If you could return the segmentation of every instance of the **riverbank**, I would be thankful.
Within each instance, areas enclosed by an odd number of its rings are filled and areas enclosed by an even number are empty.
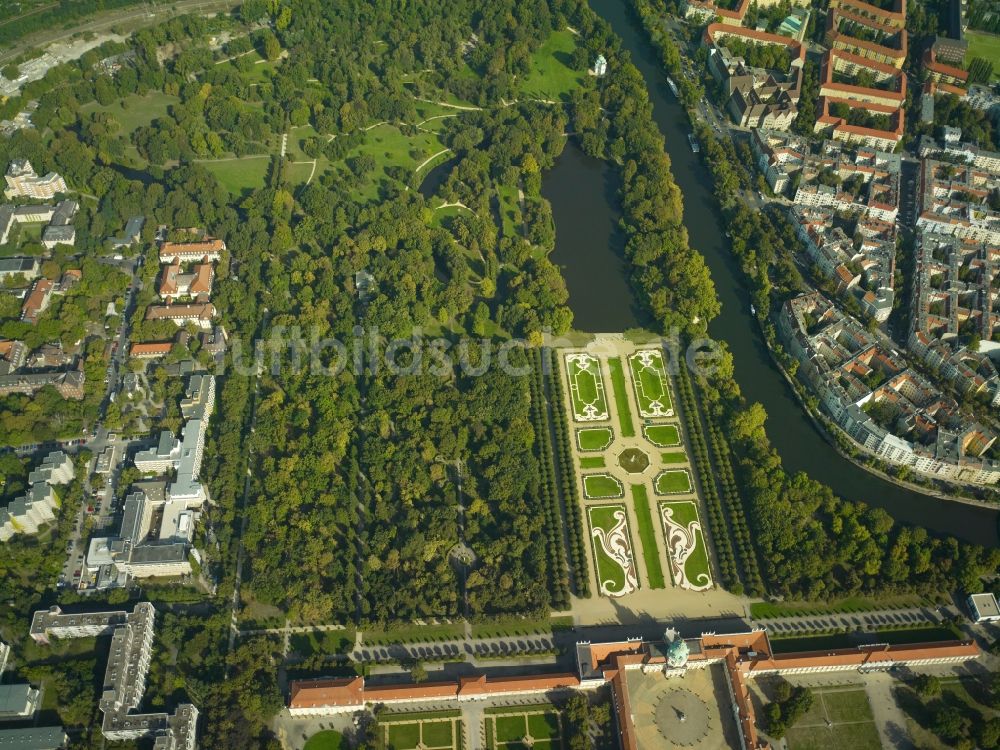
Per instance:
[[[827,418],[813,410],[803,395],[801,384],[785,369],[777,353],[765,335],[765,340],[775,366],[779,369],[788,384],[795,393],[800,405],[825,440],[837,453],[860,469],[902,488],[945,501],[961,503],[996,510],[999,504],[976,498],[969,498],[948,494],[942,490],[934,489],[898,478],[878,468],[864,462],[844,450],[831,430],[839,430],[838,426],[828,424]],[[849,441],[850,437],[845,435]]]
[[[724,311],[708,327],[713,339],[726,341],[732,354],[735,379],[747,404],[760,403],[768,415],[766,433],[789,476],[801,472],[825,485],[842,498],[881,508],[898,520],[989,547],[1000,546],[998,508],[983,502],[956,502],[882,474],[845,456],[802,404],[761,330],[771,323],[758,321],[749,311],[751,301],[757,302],[746,280],[748,258],[737,253],[734,244],[737,235],[722,237],[730,222],[721,222],[719,198],[714,192],[715,178],[698,156],[691,153],[686,140],[691,130],[691,116],[667,88],[663,66],[670,55],[654,48],[638,16],[628,5],[604,0],[591,0],[591,5],[611,24],[631,52],[633,61],[647,81],[656,120],[664,133],[673,171],[684,196],[685,221],[692,246],[705,255]],[[726,154],[726,158],[745,162],[749,159]],[[659,29],[659,21],[651,16],[649,23]],[[701,156],[708,156],[704,143]]]

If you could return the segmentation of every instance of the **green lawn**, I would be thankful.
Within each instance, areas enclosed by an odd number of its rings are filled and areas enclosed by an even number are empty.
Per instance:
[[[366,131],[364,141],[346,155],[345,162],[350,162],[353,158],[363,155],[369,155],[374,159],[375,167],[373,171],[361,178],[356,191],[362,197],[372,200],[378,198],[380,185],[390,179],[386,171],[392,167],[401,167],[412,177],[417,167],[445,148],[436,133],[419,131],[413,136],[404,135],[394,124],[379,124]],[[432,165],[428,164],[421,173]]]
[[[628,358],[629,367],[640,415],[645,418],[669,417],[674,415],[667,377],[661,351],[654,349],[638,350]]]
[[[327,654],[346,653],[352,649],[355,641],[355,631],[349,629],[330,631],[316,631],[304,633],[293,633],[290,638],[290,645],[293,651],[304,656],[309,656],[317,654]]]
[[[693,500],[662,502],[659,506],[664,535],[667,540],[671,571],[675,585],[685,588],[700,590],[708,589],[712,584],[709,560],[705,538],[702,531],[697,506]]]
[[[588,456],[580,458],[580,464],[582,469],[589,469],[602,468],[606,467],[605,460],[602,456]]]
[[[255,155],[241,158],[199,161],[198,163],[216,176],[224,188],[234,195],[240,195],[245,191],[262,188],[271,164],[271,157],[267,155]]]
[[[426,747],[431,748],[453,747],[454,743],[454,725],[452,721],[438,721],[436,722],[423,722],[421,729],[422,734],[421,741]]]
[[[564,29],[552,33],[548,40],[532,55],[530,71],[521,83],[521,90],[526,96],[550,100],[568,100],[569,93],[583,83],[587,72],[574,70],[569,67],[571,57],[577,45],[577,36]]]
[[[752,618],[759,619],[793,616],[812,616],[833,613],[865,612],[889,608],[902,608],[922,606],[928,603],[923,597],[912,595],[900,595],[875,598],[855,597],[816,602],[791,601],[779,602],[757,602],[752,604],[750,610]]]
[[[661,463],[666,464],[678,464],[687,462],[687,457],[685,453],[681,452],[666,452],[661,454]]]
[[[395,750],[414,750],[420,744],[421,732],[421,726],[419,722],[411,723],[395,723],[389,724],[386,728],[387,745]]]
[[[583,476],[583,485],[586,498],[592,499],[615,498],[624,496],[624,489],[620,481],[616,478],[608,474],[588,474]]]
[[[585,353],[566,354],[566,363],[574,420],[579,422],[600,421],[608,418],[608,409],[603,378],[598,358]]]
[[[476,623],[471,626],[471,633],[473,638],[487,638],[491,637],[547,633],[570,629],[574,626],[572,616],[559,616],[536,619],[524,619],[520,618],[500,620],[494,622]]]
[[[314,166],[311,160],[306,162],[285,162],[283,178],[290,184],[294,186],[306,183],[310,181],[310,177],[315,180],[325,169],[328,164],[325,159],[320,159],[314,168]]]
[[[516,709],[505,707],[492,710],[488,709],[485,723],[486,735],[486,750],[524,750],[523,737],[530,735],[533,741],[533,747],[543,750],[560,750],[562,746],[562,732],[559,712],[550,706],[526,707],[516,714]]]
[[[647,491],[644,485],[632,485],[631,489],[635,511],[638,523],[638,533],[641,543],[644,562],[650,587],[654,589],[660,589],[665,588],[665,581],[655,534]]]
[[[578,447],[582,451],[596,451],[603,450],[610,446],[614,437],[613,430],[609,427],[596,427],[592,428],[584,428],[576,430],[576,438]]]
[[[595,568],[600,592],[607,596],[622,596],[638,589],[638,579],[636,574],[633,547],[629,531],[625,506],[620,504],[593,506],[587,508],[595,559]]]
[[[304,750],[339,750],[344,746],[342,734],[333,730],[325,730],[311,736],[304,746]]]
[[[824,693],[822,702],[826,709],[828,718],[835,723],[840,723],[870,720],[872,716],[871,709],[867,695],[864,689],[841,691]]]
[[[382,645],[427,640],[432,641],[447,640],[464,637],[464,626],[460,623],[431,625],[415,625],[403,626],[386,630],[376,630],[372,629],[363,631],[363,642],[367,645]]]
[[[536,739],[551,739],[559,736],[560,732],[560,726],[558,714],[551,712],[540,714],[531,714],[527,716],[528,730],[531,736]]]
[[[665,425],[648,425],[643,427],[643,433],[647,440],[658,447],[674,447],[681,444],[679,429],[677,425],[671,424]]]
[[[967,30],[964,37],[968,40],[968,47],[964,62],[966,66],[975,58],[979,57],[993,63],[993,81],[1000,80],[1000,35],[991,34],[979,31]]]
[[[95,102],[90,102],[80,107],[80,114],[89,114],[95,112],[109,113],[121,126],[119,133],[127,142],[132,132],[139,127],[148,125],[154,120],[166,115],[169,106],[180,101],[178,97],[166,94],[158,91],[154,91],[142,96],[136,94],[132,94],[109,105],[103,106]]]
[[[628,401],[623,367],[620,358],[615,357],[608,360],[619,423],[623,437],[633,437],[635,434],[630,407]]]
[[[523,221],[516,187],[509,185],[498,183],[495,185],[502,222],[503,236],[515,239],[523,238]]]
[[[661,472],[655,479],[654,487],[657,494],[663,495],[687,493],[692,492],[692,486],[689,472],[685,469],[672,469]]]
[[[878,750],[881,746],[877,729],[869,702],[864,689],[813,689],[814,702],[812,706],[787,733],[786,738],[789,750],[818,750],[835,746],[849,748],[853,750]]]
[[[380,720],[379,746],[380,750],[416,750],[419,746],[431,750],[460,750],[462,744],[461,737],[461,721],[456,728],[455,718],[460,718],[460,711],[441,711],[439,712],[420,712],[405,714],[383,714]]]

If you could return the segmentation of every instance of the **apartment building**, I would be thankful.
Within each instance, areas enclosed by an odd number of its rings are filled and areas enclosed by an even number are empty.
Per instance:
[[[822,409],[863,450],[891,464],[909,467],[926,476],[969,484],[996,484],[1000,477],[1000,463],[983,458],[996,439],[995,435],[959,411],[957,404],[908,366],[898,353],[886,349],[855,320],[837,310],[831,302],[816,292],[795,297],[783,306],[779,326],[791,355],[799,361],[798,373],[819,398]]]
[[[143,482],[135,485],[134,490],[125,499],[121,529],[116,537],[94,537],[87,548],[86,565],[88,572],[96,577],[101,588],[114,585],[130,578],[162,577],[188,575],[192,569],[189,561],[194,528],[201,501],[168,496],[166,482]]]
[[[43,231],[41,241],[43,246],[50,250],[61,244],[71,246],[75,244],[76,231],[72,221],[79,207],[75,201],[65,200],[57,204],[48,225]]]
[[[55,510],[60,506],[60,498],[53,487],[69,483],[74,478],[75,470],[71,458],[61,451],[55,451],[48,454],[37,468],[29,474],[29,487],[27,493],[16,498],[4,509],[0,509],[0,541],[5,542],[17,533],[36,534],[40,527],[55,520]]]
[[[156,359],[164,357],[170,353],[175,343],[167,342],[135,343],[131,344],[129,351],[130,358],[143,360],[150,359]]]
[[[893,283],[895,270],[895,231],[893,225],[861,219],[853,222],[853,231],[850,235],[841,227],[834,224],[834,215],[828,211],[796,208],[791,212],[797,231],[818,274],[829,280],[839,295],[851,295],[858,301],[865,313],[880,323],[885,322],[891,313],[894,297]]]
[[[951,162],[960,161],[968,164],[976,169],[991,173],[1000,174],[1000,152],[991,151],[981,148],[974,144],[961,141],[962,131],[958,128],[944,128],[944,136],[939,141],[925,135],[919,138],[917,144],[917,151],[922,158],[933,158],[938,160]]]
[[[159,252],[160,263],[165,264],[177,262],[183,263],[194,262],[209,262],[218,261],[226,249],[225,241],[212,238],[206,238],[200,240],[185,242],[164,241],[160,243]]]
[[[144,602],[136,605],[132,612],[118,611],[95,613],[66,614],[57,606],[34,613],[29,634],[39,643],[47,646],[52,638],[72,638],[111,635],[112,639],[99,705],[103,714],[102,733],[109,741],[127,741],[153,737],[155,750],[196,750],[197,709],[189,704],[179,705],[174,715],[163,713],[140,713],[151,658],[155,632],[155,610],[152,604]]]
[[[963,240],[1000,247],[1000,212],[991,207],[991,196],[1000,191],[1000,172],[977,167],[973,164],[963,164],[927,158],[922,160],[918,198],[919,215],[916,222],[918,229],[940,235],[953,236]]]
[[[785,194],[792,182],[792,176],[800,173],[805,162],[811,155],[811,146],[806,139],[796,135],[768,129],[752,128],[750,134],[750,143],[757,166],[773,192],[780,195]]]
[[[18,276],[22,277],[25,281],[30,282],[39,276],[41,263],[39,257],[10,257],[8,258],[0,258],[0,284],[5,284],[9,281],[13,282]]]
[[[951,88],[949,92],[962,96],[966,93],[968,82],[968,72],[961,68],[938,60],[936,49],[936,45],[926,49],[923,58],[923,65],[929,79],[939,84],[948,84]]]
[[[79,207],[75,201],[63,200],[54,206],[49,204],[7,205],[0,206],[0,244],[5,244],[9,241],[11,232],[15,225],[24,224],[47,223],[42,236],[42,244],[51,249],[57,244],[75,244],[75,231],[71,222]]]
[[[182,417],[186,420],[179,440],[167,431],[162,431],[155,447],[141,451],[135,455],[135,466],[144,473],[163,473],[176,468],[176,476],[170,487],[170,496],[196,502],[203,502],[207,494],[198,480],[206,434],[215,399],[215,382],[213,376],[206,374],[191,375],[185,397],[180,403]]]
[[[61,727],[34,727],[30,728],[20,728],[0,729],[0,747],[36,750],[59,750],[65,747],[69,740],[68,736]]]
[[[172,261],[162,267],[158,291],[160,297],[169,302],[184,297],[193,297],[206,301],[211,293],[214,279],[214,269],[212,263],[199,263],[194,266],[191,273],[182,273],[182,267],[180,261]]]
[[[713,76],[723,87],[727,111],[734,122],[741,126],[786,129],[791,126],[798,112],[797,106],[801,93],[805,47],[793,38],[713,22],[706,28],[703,42],[709,48],[708,68]],[[788,73],[750,67],[744,59],[733,54],[727,49],[726,40],[735,38],[752,44],[775,45],[787,49],[791,61]]]
[[[43,388],[51,386],[65,399],[81,400],[85,395],[85,373],[80,369],[68,369],[50,372],[32,373],[18,371],[0,375],[0,397],[13,394],[33,395]]]
[[[150,321],[161,320],[168,320],[180,326],[191,323],[205,330],[211,329],[213,320],[215,316],[215,307],[209,302],[199,303],[152,306],[147,308],[145,319]]]
[[[1000,247],[963,240],[957,237],[920,232],[916,247],[916,270],[913,281],[910,337],[909,344],[911,351],[929,366],[934,368],[962,393],[977,396],[986,395],[994,406],[1000,405],[1000,381],[996,368],[986,355],[968,349],[964,343],[974,339],[989,343],[1000,336],[1000,292],[995,283],[1000,270]]]
[[[40,316],[49,306],[54,288],[54,284],[50,279],[40,278],[35,281],[30,292],[23,303],[21,313],[21,320],[32,325],[36,324]]]
[[[908,52],[908,40],[905,25],[905,2],[898,5],[901,10],[887,11],[859,0],[836,0],[830,4],[827,16],[826,42],[829,47],[839,52],[845,52],[864,59],[902,69]]]
[[[36,199],[49,199],[60,193],[67,193],[67,185],[61,176],[52,171],[41,177],[36,174],[30,162],[22,159],[12,161],[9,165],[5,178],[7,186],[5,194],[8,199],[16,197],[24,197]]]

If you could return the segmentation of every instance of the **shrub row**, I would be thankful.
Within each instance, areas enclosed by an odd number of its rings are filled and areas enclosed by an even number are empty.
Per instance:
[[[725,588],[736,593],[742,593],[742,585],[739,581],[735,559],[725,521],[715,479],[713,475],[707,447],[704,438],[697,407],[686,368],[682,366],[678,370],[679,374],[676,380],[690,447],[694,455],[690,457],[698,473],[705,506],[708,511],[712,539],[714,543],[721,581]]]
[[[540,468],[540,484],[545,524],[549,570],[549,586],[552,608],[564,611],[569,605],[569,584],[564,539],[556,489],[556,480],[552,449],[544,396],[541,352],[535,349],[532,360],[532,376],[530,380],[531,410],[536,435],[535,446]]]
[[[730,530],[734,538],[739,555],[744,584],[751,595],[762,596],[765,591],[743,504],[732,469],[732,459],[728,443],[718,425],[714,406],[704,409],[716,470],[715,474],[720,483],[725,503]],[[700,394],[704,396],[704,390],[699,390]]]
[[[558,374],[558,358],[555,351],[551,351],[548,376],[550,404],[550,412],[556,435],[562,479],[561,486],[564,514],[569,542],[569,562],[576,596],[590,597],[586,546],[584,542],[584,529],[571,448],[573,435],[567,423],[567,417],[563,402],[561,385]]]

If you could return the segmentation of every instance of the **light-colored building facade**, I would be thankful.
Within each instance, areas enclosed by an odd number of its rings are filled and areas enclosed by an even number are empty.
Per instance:
[[[154,748],[165,750],[196,750],[197,709],[191,704],[179,705],[174,716],[164,713],[140,713],[151,658],[155,632],[155,609],[151,603],[138,603],[131,613],[123,611],[71,614],[63,613],[58,607],[34,613],[30,633],[39,644],[48,644],[51,638],[72,638],[111,635],[112,639],[99,706],[103,713],[102,732],[105,738],[112,741],[127,741],[149,737],[154,738]]]
[[[44,200],[49,199],[58,194],[67,192],[67,186],[62,177],[54,172],[50,172],[43,176],[38,176],[28,160],[15,160],[10,163],[5,177],[7,188],[4,193],[8,199],[16,197],[25,197]]]

